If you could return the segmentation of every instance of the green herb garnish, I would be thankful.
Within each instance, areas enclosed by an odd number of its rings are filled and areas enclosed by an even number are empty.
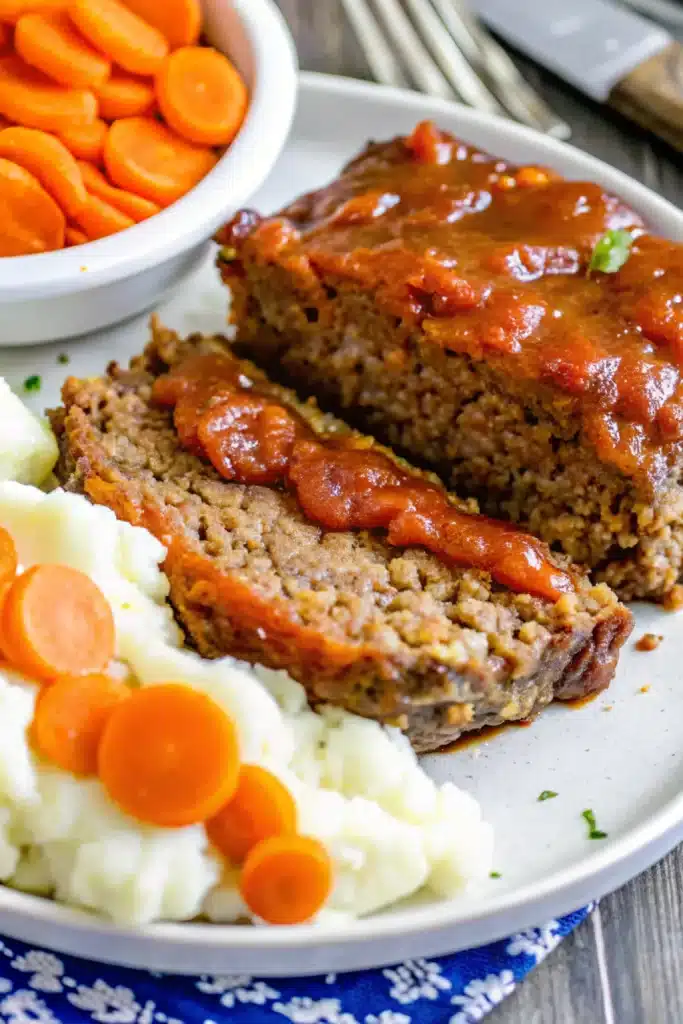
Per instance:
[[[60,353],[57,358],[57,363],[64,365],[68,364],[70,360],[69,356],[65,353]]]
[[[623,266],[629,257],[634,239],[628,231],[620,230],[608,230],[598,241],[593,249],[589,264],[589,271],[599,271],[605,273],[615,273]]]
[[[591,809],[587,809],[582,812],[582,816],[588,824],[589,829],[588,838],[592,840],[598,840],[607,838],[607,833],[598,829],[596,823],[595,814]]]
[[[500,872],[496,871],[491,871],[490,874],[490,878],[493,879],[500,879],[502,876]]]
[[[40,390],[42,383],[41,377],[38,375],[31,375],[25,379],[23,387],[25,392],[36,392]]]
[[[547,800],[552,799],[558,796],[557,792],[549,790],[544,790],[539,794],[538,798],[538,802],[543,802]]]

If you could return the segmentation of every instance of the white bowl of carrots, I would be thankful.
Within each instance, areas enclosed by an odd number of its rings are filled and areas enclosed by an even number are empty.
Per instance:
[[[296,61],[291,38],[273,0],[0,0],[0,345],[23,345],[51,341],[96,330],[151,307],[206,259],[209,240],[219,225],[252,195],[271,170],[286,140],[296,99]]]

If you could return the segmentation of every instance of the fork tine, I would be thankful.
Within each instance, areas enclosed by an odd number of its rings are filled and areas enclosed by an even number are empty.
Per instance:
[[[399,87],[405,87],[407,82],[399,64],[380,26],[368,6],[367,0],[341,0],[344,11],[362,49],[375,79],[382,84]]]
[[[409,72],[415,85],[427,94],[449,99],[455,96],[477,109],[500,114],[506,112],[518,120],[558,138],[567,138],[570,134],[569,126],[550,109],[525,80],[505,50],[488,34],[462,0],[402,0],[355,0],[340,0],[376,81],[393,86],[406,86],[407,82],[403,67]],[[420,34],[416,31],[402,4],[409,9]]]
[[[429,0],[404,0],[415,22],[447,78],[461,98],[473,107],[493,113],[502,113],[503,109],[498,100],[480,79],[436,12]]]
[[[375,6],[381,16],[387,32],[412,78],[422,91],[430,95],[453,100],[454,90],[432,58],[414,29],[410,21],[397,0],[375,0]]]
[[[498,98],[509,113],[518,120],[557,138],[568,138],[571,133],[569,125],[555,114],[527,82],[505,50],[489,35],[466,5],[459,0],[432,0],[446,27],[467,58],[481,71],[486,73]]]

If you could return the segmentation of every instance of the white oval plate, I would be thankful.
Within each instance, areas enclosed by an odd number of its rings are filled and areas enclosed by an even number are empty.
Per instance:
[[[496,830],[496,867],[502,877],[487,884],[481,891],[454,902],[404,905],[333,932],[305,926],[289,929],[163,923],[137,931],[115,928],[93,916],[0,887],[0,932],[78,955],[165,971],[296,975],[370,967],[415,956],[433,955],[488,942],[569,911],[621,884],[665,854],[683,835],[683,689],[678,672],[683,661],[683,619],[654,607],[636,607],[636,627],[610,691],[578,711],[553,705],[529,728],[511,728],[486,742],[454,753],[425,758],[425,766],[436,779],[452,779],[476,795]],[[492,152],[522,162],[550,163],[570,177],[594,179],[625,197],[660,233],[683,240],[683,213],[631,179],[575,149],[499,119],[414,94],[331,77],[302,75],[299,108],[289,145],[253,205],[266,210],[276,208],[297,193],[327,181],[370,138],[383,138],[410,130],[418,119],[433,116],[442,125]],[[124,360],[142,348],[146,337],[145,319],[138,318],[112,330],[67,344],[0,353],[0,370],[19,391],[25,375],[41,373],[44,387],[30,403],[38,409],[56,403],[65,368],[56,358],[63,351],[71,357],[68,371],[79,375],[100,374],[109,358]],[[209,264],[160,312],[165,323],[182,330],[220,331],[224,322],[225,297]],[[647,630],[665,636],[658,651],[637,653],[633,641]],[[609,838],[590,842],[581,812],[590,807]],[[538,795],[547,789],[558,792],[557,798],[539,803]]]

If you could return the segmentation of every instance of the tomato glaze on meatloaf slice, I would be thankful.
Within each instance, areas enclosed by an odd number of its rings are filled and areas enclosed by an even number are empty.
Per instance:
[[[417,751],[430,751],[450,742],[463,731],[534,715],[555,698],[574,698],[605,688],[612,678],[620,649],[631,630],[631,616],[605,584],[593,585],[583,573],[572,570],[573,590],[550,601],[500,585],[485,571],[450,565],[422,548],[391,546],[385,530],[327,530],[306,518],[294,494],[280,484],[248,485],[224,479],[205,457],[189,452],[179,439],[173,411],[153,398],[155,382],[193,356],[215,354],[233,358],[225,340],[194,336],[185,341],[153,323],[153,341],[126,371],[113,363],[101,379],[68,379],[63,388],[63,406],[50,414],[62,451],[57,473],[62,485],[114,510],[118,517],[148,528],[168,547],[165,569],[170,581],[170,598],[190,643],[205,657],[231,656],[287,671],[304,685],[312,702],[327,702],[405,730]],[[385,454],[384,449],[269,380],[245,360],[239,362],[240,385],[268,395],[271,401],[299,416],[316,438],[352,439],[353,445]],[[417,481],[433,481],[388,453],[392,463]],[[547,554],[558,571],[569,578],[568,564]],[[451,499],[454,508],[472,514],[475,505]]]
[[[297,389],[438,474],[463,497],[474,496],[485,514],[516,521],[612,586],[622,599],[667,597],[683,570],[683,245],[645,233],[638,215],[595,183],[564,180],[551,170],[510,165],[424,123],[409,136],[368,146],[332,183],[296,200],[279,214],[264,218],[245,210],[225,230],[221,269],[233,295],[233,317],[245,352],[276,379]],[[620,229],[636,238],[629,252],[619,234],[623,264],[592,251],[600,238],[608,248]]]

